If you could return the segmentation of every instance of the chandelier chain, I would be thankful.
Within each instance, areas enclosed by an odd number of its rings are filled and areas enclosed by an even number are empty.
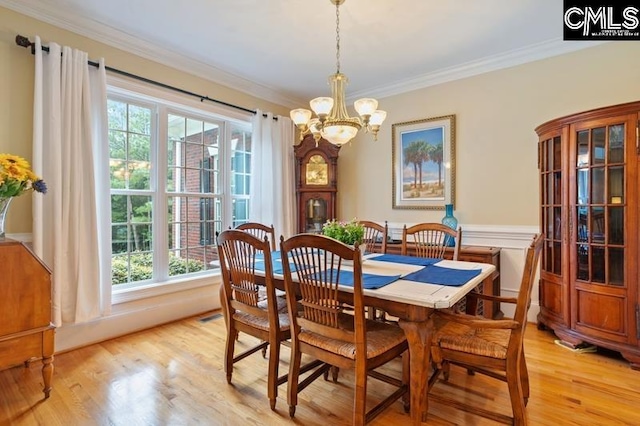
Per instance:
[[[340,38],[339,25],[340,21],[339,10],[339,2],[336,2],[336,59],[337,73],[340,73]]]

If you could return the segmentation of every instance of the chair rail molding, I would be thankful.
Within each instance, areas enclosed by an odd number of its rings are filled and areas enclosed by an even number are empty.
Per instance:
[[[463,231],[463,238],[462,245],[466,245],[496,247],[507,249],[526,249],[530,244],[534,237],[539,231],[539,226],[480,225],[468,224],[459,224]],[[402,236],[402,230],[405,225],[405,223],[394,222],[388,223],[390,237],[393,239],[401,240]],[[406,223],[407,228],[416,223]]]

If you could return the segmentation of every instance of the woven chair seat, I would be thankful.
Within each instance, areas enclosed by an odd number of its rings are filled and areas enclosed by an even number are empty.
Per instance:
[[[388,351],[393,348],[402,344],[406,344],[406,338],[402,329],[394,325],[383,323],[379,321],[366,320],[367,358],[372,358]],[[336,353],[350,359],[355,359],[355,344],[352,342],[346,342],[341,340],[328,338],[302,329],[299,335],[300,341],[304,342],[330,352]],[[354,331],[354,316],[346,314],[340,314],[340,328],[351,331]]]
[[[438,330],[434,337],[434,343],[444,349],[448,349],[498,359],[506,359],[510,334],[510,330],[500,329],[495,329],[473,328],[459,323],[449,322]]]
[[[277,295],[275,299],[276,301],[277,312],[287,314],[288,311],[286,297],[282,296],[282,297],[278,296]],[[263,299],[258,302],[257,307],[261,309],[266,310],[268,305],[267,306],[266,294],[264,299]]]
[[[233,316],[234,320],[265,331],[269,331],[269,320],[267,316],[263,317],[259,317],[248,313],[237,310]],[[278,315],[280,327],[283,330],[288,330],[290,323],[285,299],[280,297],[276,297],[278,308]],[[267,304],[266,300],[258,303],[258,307],[266,311]]]

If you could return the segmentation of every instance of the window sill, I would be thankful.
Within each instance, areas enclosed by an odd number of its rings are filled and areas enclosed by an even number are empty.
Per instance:
[[[112,296],[112,305],[150,298],[167,294],[185,291],[208,286],[216,285],[221,283],[222,279],[219,271],[209,274],[186,278],[176,278],[160,283],[152,283],[118,291],[114,288]]]

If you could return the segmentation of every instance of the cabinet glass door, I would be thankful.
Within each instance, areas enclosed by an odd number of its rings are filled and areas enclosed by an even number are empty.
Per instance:
[[[625,183],[625,145],[626,123],[622,122],[577,130],[575,136],[576,147],[575,164],[575,185],[573,205],[573,212],[575,236],[573,240],[577,263],[575,278],[579,281],[612,286],[625,286],[625,269],[624,265],[625,243],[624,225],[626,204]]]
[[[542,270],[557,275],[562,275],[562,263],[563,259],[562,252],[563,223],[562,218],[562,194],[563,192],[561,138],[559,135],[547,139],[543,139],[540,143],[541,165],[541,179],[542,211],[541,217],[545,238],[545,246],[543,254]]]

